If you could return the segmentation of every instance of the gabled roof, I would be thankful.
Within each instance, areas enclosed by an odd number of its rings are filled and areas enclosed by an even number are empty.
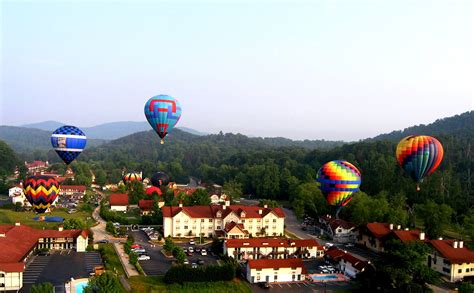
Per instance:
[[[22,262],[15,262],[11,263],[0,263],[0,271],[7,272],[23,272],[25,267],[25,264]]]
[[[327,255],[336,261],[340,261],[342,259],[346,261],[347,262],[351,263],[352,266],[358,270],[361,271],[369,264],[368,262],[360,259],[351,254],[337,248],[332,248],[327,251],[326,252],[326,256]]]
[[[232,205],[226,206],[224,210],[223,205],[210,205],[208,206],[186,206],[182,207],[172,206],[167,206],[162,208],[163,213],[163,217],[173,217],[180,212],[183,211],[191,217],[196,218],[217,218],[217,212],[221,212],[221,218],[225,218],[229,214],[238,210],[245,211],[245,218],[262,218],[270,213],[273,213],[279,217],[285,218],[284,213],[281,208],[264,208],[256,206]],[[240,217],[240,212],[236,215]],[[259,210],[263,211],[259,214]]]
[[[454,248],[453,245],[454,240],[430,240],[429,242],[433,247],[435,249],[445,258],[449,260],[453,264],[474,263],[474,251],[470,250],[465,246],[462,248]]]
[[[314,239],[298,239],[276,238],[253,238],[249,239],[229,239],[225,240],[226,246],[230,248],[249,247],[317,247],[322,250],[322,246]]]
[[[302,268],[302,273],[306,275],[307,271],[305,267],[302,259],[298,258],[293,258],[291,259],[266,259],[248,260],[248,264],[247,264],[250,269],[257,269],[278,268]]]
[[[420,231],[418,230],[394,230],[392,232],[394,236],[403,242],[408,242],[413,241],[420,240]]]
[[[141,210],[152,210],[155,202],[155,200],[147,200],[141,199],[140,201],[139,199],[138,205]]]
[[[385,223],[384,223],[372,222],[374,223],[369,223],[365,226],[368,232],[374,236],[376,238],[381,238],[385,236],[391,232],[389,224]]]
[[[61,185],[60,187],[60,191],[69,190],[76,190],[82,192],[84,192],[86,190],[86,186],[82,185]]]
[[[110,201],[110,206],[128,206],[129,202],[128,194],[112,194],[111,193],[109,203]]]
[[[334,232],[338,227],[343,227],[341,228],[348,229],[355,228],[355,225],[351,223],[341,219],[330,219],[329,221],[329,225]]]

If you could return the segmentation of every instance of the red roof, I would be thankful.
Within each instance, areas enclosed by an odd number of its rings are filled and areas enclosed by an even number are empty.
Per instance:
[[[155,202],[155,200],[146,200],[142,199],[141,201],[140,199],[138,205],[140,209],[145,210],[152,210]]]
[[[248,234],[248,231],[244,228],[243,224],[239,224],[233,221],[231,222],[230,222],[225,225],[225,229],[224,229],[227,233],[231,231],[234,227],[236,227],[243,232],[243,233]]]
[[[341,219],[330,219],[329,222],[329,224],[332,230],[334,231],[339,227],[341,227],[345,229],[350,229],[355,227],[355,225],[351,223]]]
[[[420,240],[420,231],[418,230],[394,230],[393,233],[395,236],[403,242],[406,242]]]
[[[385,236],[391,232],[390,227],[389,229],[389,224],[385,223],[382,223],[375,222],[371,223],[368,223],[366,226],[368,230],[373,236],[377,238],[381,238]]]
[[[13,263],[0,263],[0,271],[7,272],[23,272],[25,267],[25,264],[22,262],[17,262]]]
[[[82,185],[61,185],[60,188],[60,190],[64,191],[68,190],[82,192],[86,191],[86,186]]]
[[[351,263],[352,266],[358,270],[361,271],[369,264],[368,262],[360,259],[351,254],[337,248],[333,248],[326,251],[326,255],[330,256],[333,260],[338,261],[342,259],[346,261],[347,262]]]
[[[255,269],[278,268],[296,268],[301,267],[302,269],[302,273],[306,275],[307,272],[302,259],[297,258],[293,258],[291,259],[266,259],[248,260],[248,265],[250,269]]]
[[[110,206],[128,206],[129,202],[128,198],[128,194],[112,194],[111,193],[109,203],[110,201]]]
[[[147,188],[145,192],[146,192],[147,195],[151,195],[155,192],[159,194],[158,195],[162,196],[162,192],[160,188],[154,186],[150,186],[152,187]]]
[[[459,243],[458,248],[454,248],[453,245],[454,240],[430,240],[429,242],[443,257],[447,259],[453,264],[474,263],[474,251],[469,250],[465,245],[463,248],[459,248]]]
[[[41,230],[22,225],[18,226],[12,225],[0,225],[0,233],[6,236],[0,236],[0,270],[5,269],[11,269],[17,272],[20,268],[20,265],[14,263],[21,263],[23,266],[23,260],[28,254],[37,244],[39,238],[77,238],[80,234],[87,238],[88,232],[84,230],[65,230],[61,231],[55,230]]]
[[[321,247],[318,242],[314,239],[297,239],[275,238],[252,238],[250,239],[229,239],[225,240],[227,247],[237,248],[242,247]]]
[[[42,167],[47,166],[46,162],[36,160],[31,163],[26,163],[26,167],[29,168],[38,167]]]
[[[180,208],[176,206],[166,206],[162,208],[163,213],[163,217],[173,217],[177,214],[182,211],[187,214],[191,217],[196,218],[218,218],[217,214],[220,210],[221,214],[221,218],[225,218],[229,214],[233,212],[237,214],[238,217],[241,217],[241,211],[245,212],[245,217],[241,218],[262,218],[268,214],[272,212],[279,217],[284,218],[285,214],[281,208],[264,208],[256,206],[233,205],[227,206],[224,210],[222,205],[211,205],[207,206],[189,206]],[[259,210],[263,210],[261,214],[259,214]]]

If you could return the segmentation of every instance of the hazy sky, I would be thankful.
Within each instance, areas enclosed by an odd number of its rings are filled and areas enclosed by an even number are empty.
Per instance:
[[[216,1],[208,2],[188,1],[150,2],[138,1],[39,1],[29,2],[5,0],[1,2],[1,82],[0,124],[13,125],[52,120],[83,126],[123,120],[143,121],[143,105],[152,95],[169,94],[181,101],[183,112],[179,125],[207,132],[234,132],[262,136],[282,136],[292,138],[355,140],[472,110],[474,105],[473,1],[413,1],[278,1]]]

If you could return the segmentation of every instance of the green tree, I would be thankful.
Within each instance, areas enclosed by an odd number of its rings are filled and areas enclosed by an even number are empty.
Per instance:
[[[116,235],[117,233],[115,226],[114,227],[113,222],[109,221],[106,224],[106,231],[113,235]]]
[[[122,286],[117,276],[110,272],[106,272],[98,276],[95,276],[89,279],[88,284],[83,291],[86,293],[98,293],[105,292],[124,293],[125,291]]]
[[[430,200],[424,204],[416,205],[415,208],[417,212],[423,220],[425,230],[428,236],[433,239],[440,237],[445,229],[451,222],[451,217],[453,213],[453,209],[446,204],[442,204],[438,205],[434,201]]]
[[[236,200],[240,199],[243,194],[242,189],[242,184],[241,184],[234,180],[228,180],[230,181],[226,181],[223,186],[223,192],[228,195],[230,196],[231,200]]]
[[[53,285],[51,283],[47,282],[46,283],[36,284],[31,287],[29,292],[32,293],[53,293],[54,291]]]
[[[193,194],[189,196],[184,194],[183,199],[183,205],[187,206],[204,205],[209,205],[211,204],[211,200],[209,195],[206,189],[197,189]]]
[[[269,208],[273,208],[280,207],[279,203],[277,201],[273,200],[265,199],[263,199],[259,201],[258,206],[263,207],[265,205],[269,206],[267,207]]]
[[[102,169],[100,169],[96,171],[95,177],[95,181],[98,185],[103,186],[105,185],[107,180],[107,176],[106,172]]]
[[[69,218],[71,219],[67,219],[63,222],[64,228],[65,229],[84,229],[86,228],[86,224],[85,223],[82,219],[78,218]]]
[[[169,235],[165,240],[165,242],[163,246],[163,249],[167,252],[169,253],[172,252],[172,251],[175,246],[175,245],[171,237]]]
[[[183,264],[185,259],[186,259],[186,255],[183,250],[184,249],[180,248],[175,257],[178,264]]]
[[[313,182],[302,184],[296,188],[295,195],[293,199],[292,204],[296,216],[300,219],[306,214],[316,217],[324,215],[330,212],[331,210],[326,200],[320,190],[317,183]]]

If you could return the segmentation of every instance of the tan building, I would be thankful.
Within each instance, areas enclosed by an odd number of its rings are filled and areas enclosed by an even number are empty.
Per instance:
[[[474,251],[471,250],[464,246],[464,241],[448,240],[429,240],[429,244],[431,248],[431,252],[428,256],[428,261],[427,265],[444,276],[451,282],[455,282],[461,280],[466,277],[474,277]]]
[[[314,239],[298,239],[276,238],[254,238],[250,239],[226,239],[223,244],[224,254],[232,257],[238,260],[269,258],[273,259],[280,258],[280,259],[293,257],[304,258],[315,258],[324,256],[324,248]]]
[[[301,282],[305,280],[307,272],[302,259],[294,258],[292,259],[268,259],[248,260],[246,268],[246,278],[251,283],[268,282],[272,283],[281,282]]]
[[[407,228],[402,230],[401,225],[397,225],[385,223],[372,222],[374,223],[369,223],[359,228],[359,234],[357,238],[357,243],[362,245],[370,249],[375,252],[384,252],[384,243],[391,239],[398,239],[404,242],[412,241],[417,240],[426,241],[425,237],[425,233],[418,230],[410,230]]]
[[[16,291],[20,290],[23,284],[23,273],[29,256],[33,253],[35,249],[43,248],[56,249],[75,249],[79,252],[85,252],[88,241],[88,231],[84,230],[63,230],[61,226],[58,230],[42,230],[36,229],[16,223],[15,225],[0,225],[0,291]]]
[[[280,208],[273,208],[253,206],[231,205],[227,200],[224,205],[194,206],[165,206],[162,208],[163,216],[164,235],[174,237],[191,237],[200,236],[211,237],[215,235],[222,237],[226,237],[244,238],[246,235],[254,237],[275,236],[284,236],[284,220],[285,216],[283,212]],[[227,225],[233,222],[240,225]],[[233,228],[225,232],[226,228]]]

